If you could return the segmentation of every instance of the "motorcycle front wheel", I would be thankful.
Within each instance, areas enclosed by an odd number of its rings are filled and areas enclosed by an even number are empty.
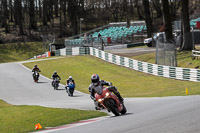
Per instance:
[[[70,89],[69,90],[70,96],[74,96],[73,95],[74,90]]]
[[[58,90],[58,83],[54,83],[54,89],[57,90]]]
[[[123,103],[123,108],[121,112],[119,113],[124,114],[128,111],[127,110],[124,104]]]
[[[110,109],[112,113],[116,116],[119,116],[120,114],[116,104],[114,100],[112,99],[110,99],[104,102],[107,102],[105,103],[106,107]]]

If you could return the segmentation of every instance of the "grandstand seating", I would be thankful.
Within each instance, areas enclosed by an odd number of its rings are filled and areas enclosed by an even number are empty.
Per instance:
[[[198,19],[192,19],[190,22],[190,27],[192,27],[196,28],[196,22],[199,21],[200,21],[200,18],[196,18]]]
[[[98,43],[99,41],[98,35],[100,34],[101,35],[104,42],[107,42],[107,38],[110,37],[111,41],[112,42],[116,42],[122,38],[132,37],[134,34],[138,34],[146,32],[147,29],[145,25],[143,24],[136,25],[133,25],[128,28],[125,26],[110,26],[101,30],[88,34],[89,35],[85,38],[86,37],[81,37],[78,39],[70,40],[66,40],[65,43],[66,44],[69,46],[74,46],[72,47],[80,46],[84,46],[82,45],[86,43],[87,40],[87,43],[91,43],[93,41],[94,43]],[[199,21],[200,21],[200,18],[196,18],[198,19],[192,19],[190,22],[190,26],[196,28],[196,22]]]
[[[107,42],[107,38],[110,37],[111,39],[111,41],[117,41],[117,39],[121,39],[123,37],[130,37],[134,34],[136,34],[146,31],[146,26],[144,25],[138,25],[136,26],[130,26],[128,29],[126,26],[122,26],[110,27],[103,30],[97,31],[89,35],[89,37],[87,37],[87,40],[91,41],[90,38],[91,40],[90,36],[91,37],[95,40],[92,40],[97,43],[99,41],[98,38],[99,33],[101,35],[104,42]],[[79,45],[83,44],[86,38],[82,37],[81,38],[73,40],[68,40],[67,44],[71,45],[76,46],[74,45]]]
[[[112,39],[112,40],[117,38],[120,37],[124,37],[131,36],[134,32],[135,34],[146,30],[146,26],[142,25],[140,26],[130,26],[130,28],[124,27],[126,26],[114,27],[110,27],[107,29],[101,30],[98,32],[93,33],[92,36],[93,37],[98,37],[98,34],[101,34],[101,36],[106,37],[111,37]]]

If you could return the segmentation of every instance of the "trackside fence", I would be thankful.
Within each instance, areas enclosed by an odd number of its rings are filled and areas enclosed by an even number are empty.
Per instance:
[[[55,51],[55,55],[57,56],[72,55],[89,55],[90,53],[90,48],[88,47],[75,47],[73,48],[66,48],[60,49]]]
[[[88,54],[96,57],[108,62],[125,67],[130,68],[134,70],[158,76],[174,79],[190,81],[200,82],[200,70],[196,69],[185,68],[177,67],[173,67],[161,65],[153,64],[145,62],[139,61],[125,57],[120,56],[109,53],[92,47],[87,47],[83,48],[79,47],[75,47],[77,48],[60,49],[59,52],[55,52],[58,53],[60,54],[58,55],[86,55]],[[63,53],[61,52],[62,50],[63,52]]]

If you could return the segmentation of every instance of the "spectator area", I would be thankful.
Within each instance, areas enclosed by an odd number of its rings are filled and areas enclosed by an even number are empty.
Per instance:
[[[101,44],[102,42],[103,41],[105,45],[109,44],[113,45],[114,44],[123,44],[124,40],[132,38],[132,39],[137,36],[140,35],[146,35],[147,29],[145,24],[144,21],[141,21],[137,22],[133,22],[129,28],[126,27],[126,22],[116,23],[112,23],[107,26],[105,26],[102,28],[95,29],[82,35],[81,37],[79,36],[75,37],[78,39],[66,39],[65,42],[65,46],[67,47],[71,47],[88,46],[92,46]],[[199,20],[200,22],[200,18],[195,18],[197,19],[192,19],[190,22],[190,26],[197,29],[196,24]],[[100,40],[99,35],[101,35],[101,39]]]
[[[96,44],[100,43],[99,35],[101,35],[101,38],[105,44],[117,44],[122,43],[122,39],[130,38],[133,37],[134,34],[145,34],[147,29],[143,22],[138,24],[132,25],[128,28],[126,26],[118,25],[110,25],[107,27],[99,30],[95,30],[92,32],[91,32],[85,36],[79,37],[78,39],[70,40],[65,40],[65,45],[68,46],[80,46],[85,44],[85,43],[89,44],[93,43]]]

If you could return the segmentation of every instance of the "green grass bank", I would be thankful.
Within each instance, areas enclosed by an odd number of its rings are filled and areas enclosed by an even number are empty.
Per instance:
[[[11,105],[1,100],[0,101],[0,124],[1,122],[0,131],[2,133],[25,133],[33,131],[37,131],[35,129],[35,124],[40,123],[43,128],[48,127],[53,127],[68,124],[70,124],[81,120],[93,118],[101,116],[106,116],[107,114],[102,112],[94,111],[77,110],[73,109],[66,109],[52,108],[37,106],[28,106],[24,105],[18,106]]]
[[[177,63],[178,67],[189,68],[200,68],[200,61],[196,59],[194,60],[192,60],[191,54],[193,53],[190,51],[185,51],[183,52],[177,52]],[[152,63],[155,64],[156,53],[148,53],[150,54],[145,54],[137,56],[135,56],[129,57],[136,60]],[[195,47],[199,50],[200,50],[200,47]]]
[[[67,78],[71,75],[75,79],[76,85],[76,89],[84,93],[88,93],[88,87],[90,83],[90,78],[93,73],[99,74],[100,78],[108,81],[112,82],[114,86],[118,87],[118,91],[119,90],[123,97],[152,97],[175,96],[184,96],[186,87],[188,88],[190,95],[200,95],[200,88],[199,90],[200,83],[194,82],[177,80],[160,77],[151,75],[133,70],[128,68],[122,67],[109,63],[97,58],[88,55],[86,56],[69,56],[65,58],[54,60],[50,60],[39,62],[27,63],[23,65],[28,66],[26,67],[32,68],[36,63],[41,70],[42,70],[41,74],[45,75],[46,77],[50,78],[54,71],[57,71],[62,78],[61,83],[65,84]]]
[[[14,43],[0,44],[0,63],[10,62],[26,60],[26,59],[33,58],[35,56],[39,54],[43,54],[44,52],[48,51],[47,46],[41,42],[28,42],[26,43]]]

